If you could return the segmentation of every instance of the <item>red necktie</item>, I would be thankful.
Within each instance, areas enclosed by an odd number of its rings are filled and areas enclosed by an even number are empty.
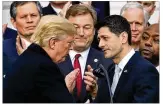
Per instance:
[[[80,64],[78,59],[81,55],[80,54],[76,54],[75,57],[74,65],[74,69],[79,68],[80,70],[79,69],[79,74],[78,74],[76,82],[77,92],[77,96],[79,97],[81,92],[82,80],[81,69]]]

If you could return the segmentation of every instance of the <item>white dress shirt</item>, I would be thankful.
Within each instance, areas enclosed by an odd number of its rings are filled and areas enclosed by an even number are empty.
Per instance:
[[[31,42],[30,42],[25,39],[21,37],[20,36],[21,42],[22,40],[25,44],[26,48],[23,49],[27,49],[31,44]]]
[[[112,93],[114,96],[114,92],[118,83],[120,77],[124,68],[130,59],[135,53],[135,50],[133,49],[131,49],[129,53],[120,61],[118,65],[116,65],[115,69],[115,73],[113,78],[113,82],[111,88]]]
[[[59,15],[59,14],[62,9],[58,8],[55,8],[55,7],[51,5],[51,6],[55,12]]]
[[[121,75],[122,71],[130,59],[135,53],[135,50],[133,49],[131,49],[129,53],[119,62],[118,67],[120,67],[121,71],[120,70],[119,77]]]
[[[84,68],[86,68],[86,64],[88,55],[90,48],[88,48],[88,49],[80,53],[77,52],[73,50],[70,50],[69,53],[72,64],[73,67],[74,62],[76,53],[77,54],[81,54],[80,58],[79,56],[80,67],[81,65],[81,69],[82,79],[84,74],[84,73],[86,69]]]

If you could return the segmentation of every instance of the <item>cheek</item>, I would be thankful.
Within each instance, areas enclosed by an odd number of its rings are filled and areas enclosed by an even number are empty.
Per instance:
[[[69,50],[69,46],[67,45],[69,44],[65,45],[64,49],[62,51],[65,55]]]
[[[142,35],[144,30],[144,27],[137,28],[139,29],[139,35]]]
[[[159,55],[159,45],[155,45],[153,48],[154,50],[154,54]]]
[[[86,30],[84,31],[86,36],[90,36],[94,35],[94,33],[93,29],[89,29],[91,30]]]
[[[40,17],[39,17],[35,19],[36,21],[35,20],[36,25],[39,23],[40,19]]]

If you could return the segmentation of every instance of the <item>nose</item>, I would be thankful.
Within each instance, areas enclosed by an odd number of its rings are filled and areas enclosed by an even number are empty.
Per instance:
[[[104,48],[104,43],[101,39],[99,42],[99,46],[98,44],[99,48],[102,48],[100,49]]]
[[[77,34],[80,36],[84,36],[84,29],[83,28],[79,28],[77,31]]]
[[[151,48],[152,44],[152,39],[148,39],[145,43],[146,46],[150,46]]]
[[[131,30],[137,30],[137,27],[135,23],[131,23],[130,26],[131,26]]]
[[[27,16],[26,22],[27,21],[29,23],[33,22],[32,18],[30,17],[32,16]]]

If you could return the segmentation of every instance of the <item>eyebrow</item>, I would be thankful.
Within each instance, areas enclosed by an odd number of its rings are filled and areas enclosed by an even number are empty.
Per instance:
[[[159,33],[155,32],[156,33],[152,34],[153,36],[159,36]],[[151,35],[151,34],[152,33],[150,33],[146,31],[145,30],[144,34]]]

